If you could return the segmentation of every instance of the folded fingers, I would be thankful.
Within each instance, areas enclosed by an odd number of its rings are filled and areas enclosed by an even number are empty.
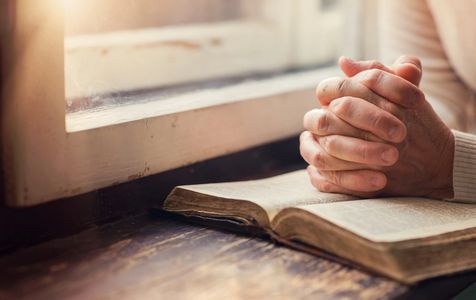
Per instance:
[[[392,102],[407,108],[416,108],[424,101],[425,97],[422,91],[417,86],[406,80],[396,75],[385,72],[381,70],[372,69],[370,70],[363,71],[353,77],[353,79],[357,80],[375,93]]]
[[[381,95],[372,89],[373,85],[369,83],[369,76],[366,77],[368,86],[361,82],[362,78],[362,74],[366,74],[370,71],[363,71],[352,78],[336,77],[331,78],[321,81],[316,89],[316,97],[322,107],[327,107],[333,100],[348,96],[363,99],[392,114],[402,120],[404,115],[402,108],[398,105],[398,101],[393,102],[388,100],[382,95]],[[384,89],[390,87],[381,87]],[[410,85],[412,83],[406,82]],[[384,71],[376,70],[382,72]]]
[[[329,109],[313,109],[305,114],[303,121],[303,125],[305,129],[318,136],[337,135],[341,135],[359,138],[364,140],[377,141],[382,141],[382,140],[369,131],[360,129],[357,127],[353,126],[342,118],[338,117],[334,112]]]
[[[335,135],[318,137],[318,143],[328,154],[335,158],[346,161],[366,165],[382,167],[387,166],[392,166],[398,161],[399,155],[398,149],[394,146],[389,144],[377,142],[365,141],[357,138]]]
[[[404,123],[392,114],[362,99],[353,97],[343,97],[332,101],[329,108],[338,118],[346,122],[354,127],[371,133],[380,138],[389,142],[398,143],[402,142],[406,136],[406,127]]]
[[[387,181],[386,177],[382,172],[370,170],[342,171],[323,171],[319,170],[313,166],[310,166],[306,169],[312,185],[320,191],[330,193],[340,193],[359,196],[362,197],[371,197],[375,195],[375,193],[385,188]]]
[[[355,170],[368,168],[372,168],[372,166],[369,166],[358,163],[342,160],[331,155],[326,152],[316,139],[316,137],[310,132],[306,131],[301,134],[300,139],[300,152],[302,157],[308,164],[318,168],[320,170]]]

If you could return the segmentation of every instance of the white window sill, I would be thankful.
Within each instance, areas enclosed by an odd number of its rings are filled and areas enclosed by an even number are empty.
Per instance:
[[[315,70],[298,72],[252,81],[246,81],[225,87],[204,89],[174,96],[164,99],[157,99],[153,94],[139,99],[136,103],[132,103],[71,113],[66,114],[66,128],[68,132],[75,132],[110,126],[147,119],[173,115],[177,116],[186,111],[198,111],[226,104],[233,103],[245,107],[247,100],[258,99],[269,99],[273,96],[288,95],[294,92],[313,91],[320,80],[338,74],[338,69],[334,66]],[[315,104],[312,97],[308,99],[296,99],[296,106],[306,107]]]

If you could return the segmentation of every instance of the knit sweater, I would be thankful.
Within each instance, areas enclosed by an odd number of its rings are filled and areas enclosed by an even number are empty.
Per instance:
[[[417,56],[422,60],[423,68],[423,75],[421,87],[435,110],[440,116],[453,130],[455,141],[453,176],[453,185],[454,197],[448,200],[476,203],[476,135],[460,132],[464,131],[472,131],[475,121],[476,59],[476,0],[460,0],[456,1],[442,0],[385,0],[379,2],[380,6],[379,17],[379,37],[380,47],[379,52],[384,62],[390,63],[403,53]]]

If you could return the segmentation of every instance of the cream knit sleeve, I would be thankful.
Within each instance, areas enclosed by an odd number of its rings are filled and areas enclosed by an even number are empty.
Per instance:
[[[464,133],[453,130],[453,132],[455,139],[455,147],[453,171],[453,188],[454,194],[453,198],[448,200],[452,201],[476,203],[476,136],[471,134]]]
[[[446,124],[452,128],[465,131],[472,127],[474,118],[474,104],[471,91],[462,81],[453,68],[442,44],[436,25],[426,0],[387,0],[379,2],[379,53],[381,60],[387,64],[391,64],[398,57],[403,54],[415,55],[422,60],[423,68],[423,76],[421,84],[421,88],[425,93],[430,103]]]

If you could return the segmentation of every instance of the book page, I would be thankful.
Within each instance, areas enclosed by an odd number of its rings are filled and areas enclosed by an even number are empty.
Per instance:
[[[322,193],[318,191],[310,184],[309,179],[305,170],[301,170],[265,179],[245,181],[181,186],[181,188],[200,193],[228,199],[245,200],[256,203],[264,209],[268,214],[270,221],[281,209],[294,206],[334,202],[356,199],[346,195]]]
[[[345,229],[370,240],[378,242],[393,242],[427,237],[470,228],[476,227],[476,205],[457,203],[421,198],[384,198],[380,199],[370,199],[336,203],[332,205],[323,204],[318,206],[304,206],[300,208],[308,211],[320,217]]]

